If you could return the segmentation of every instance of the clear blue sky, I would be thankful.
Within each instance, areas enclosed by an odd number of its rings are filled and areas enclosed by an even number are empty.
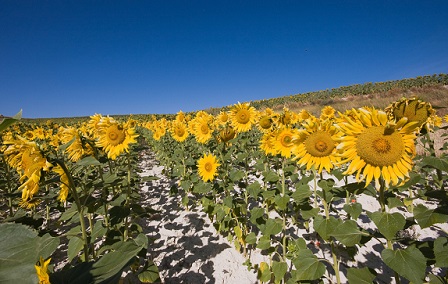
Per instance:
[[[0,114],[12,115],[23,109],[23,117],[62,117],[116,114],[171,113],[231,105],[236,103],[308,92],[360,83],[386,81],[448,72],[448,1],[361,1],[281,1],[143,0],[128,1],[98,0],[93,1],[71,0],[0,0]]]

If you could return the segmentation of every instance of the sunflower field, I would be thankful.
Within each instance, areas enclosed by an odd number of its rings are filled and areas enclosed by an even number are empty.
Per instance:
[[[180,196],[181,205],[187,210],[198,207],[207,214],[217,231],[228,239],[247,260],[243,265],[256,272],[260,283],[377,283],[385,267],[392,272],[395,283],[448,283],[448,176],[448,141],[445,136],[447,117],[440,118],[430,103],[416,98],[403,98],[384,109],[366,107],[339,112],[330,106],[322,107],[320,115],[314,115],[305,110],[295,112],[285,108],[279,113],[269,108],[257,109],[249,103],[239,103],[215,115],[202,111],[188,114],[181,112],[171,118],[151,116],[121,119],[95,114],[86,122],[33,124],[20,122],[20,115],[3,119],[0,129],[0,201],[0,281],[27,283],[118,283],[124,271],[135,274],[142,283],[160,282],[158,268],[147,253],[152,241],[142,231],[139,220],[152,217],[154,210],[140,205],[139,189],[143,183],[158,177],[138,175],[142,149],[150,149],[164,168],[164,175],[177,182],[169,189],[170,194]],[[260,251],[265,261],[254,262],[250,255]],[[433,134],[439,134],[444,143],[436,148]],[[429,237],[418,238],[424,230],[432,232]],[[369,260],[375,257],[381,260],[381,267]],[[365,250],[373,244],[377,248],[375,252]],[[364,200],[370,201],[371,207],[365,207]]]

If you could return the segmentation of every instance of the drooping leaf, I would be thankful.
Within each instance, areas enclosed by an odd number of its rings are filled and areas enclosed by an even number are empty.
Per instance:
[[[17,121],[21,119],[22,115],[22,110],[20,110],[15,116],[11,118],[12,117],[2,118],[0,121],[0,132],[4,131],[5,129]]]
[[[429,209],[422,204],[420,204],[415,207],[414,208],[414,216],[421,228],[426,228],[432,226],[433,224],[440,223],[444,223],[448,221],[448,215],[439,213],[434,209]]]
[[[137,256],[138,252],[143,248],[141,245],[137,245],[134,241],[126,241],[128,242],[121,243],[118,249],[114,251],[108,253],[102,256],[99,260],[94,263],[90,272],[93,276],[95,280],[95,283],[100,283],[101,281],[105,281],[120,275],[122,271],[128,263],[133,257]]]
[[[25,225],[13,223],[2,223],[0,227],[0,282],[5,283],[37,283],[36,271],[34,266],[40,257],[47,259],[56,249],[59,244],[59,238],[53,238],[47,234],[39,238],[37,231],[31,229]]]
[[[425,276],[426,266],[426,259],[420,250],[419,250],[414,246],[410,246],[405,249],[400,249],[394,250],[388,249],[384,249],[381,253],[382,258],[385,264],[387,265],[399,274],[414,283],[422,283]]]
[[[431,156],[425,156],[420,163],[421,166],[424,167],[429,167],[437,169],[441,171],[448,172],[448,162],[446,161],[447,160],[442,158]]]

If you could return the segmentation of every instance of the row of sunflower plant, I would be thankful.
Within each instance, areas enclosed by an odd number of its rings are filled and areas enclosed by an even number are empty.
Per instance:
[[[332,283],[368,283],[381,280],[388,270],[396,283],[410,281],[414,283],[447,283],[448,243],[446,224],[448,220],[447,202],[448,198],[447,183],[448,165],[445,142],[442,155],[436,156],[433,141],[429,139],[430,133],[441,131],[442,118],[438,117],[431,105],[416,98],[403,98],[383,110],[367,107],[338,112],[329,106],[322,108],[320,116],[315,116],[306,111],[293,112],[285,108],[280,114],[269,109],[257,110],[248,103],[239,103],[215,116],[202,111],[192,114],[178,113],[174,119],[153,119],[145,124],[143,134],[159,160],[165,167],[165,174],[179,181],[170,190],[172,194],[179,194],[182,205],[187,209],[198,207],[208,214],[218,232],[227,237],[247,259],[245,264],[256,271],[261,282],[288,283],[325,281]],[[423,229],[437,230],[437,236],[421,239],[411,233]],[[266,257],[264,261],[253,263],[250,255],[259,250]],[[364,251],[372,241],[376,243],[377,254]],[[373,209],[358,201],[367,197],[374,201]],[[425,155],[416,155],[416,144],[421,144],[426,150]],[[380,259],[381,264],[372,260],[375,256]],[[367,258],[364,262],[356,262],[361,257]]]
[[[147,254],[149,241],[140,224],[142,218],[150,217],[153,211],[150,207],[141,207],[139,190],[144,179],[139,176],[138,155],[142,148],[138,140],[136,120],[118,121],[110,117],[97,114],[92,116],[88,122],[59,125],[51,121],[43,125],[17,122],[19,116],[5,119],[2,124],[0,139],[0,201],[0,281],[7,283],[109,283],[118,282],[125,270],[135,275],[143,282],[153,282],[159,279],[158,269]]]

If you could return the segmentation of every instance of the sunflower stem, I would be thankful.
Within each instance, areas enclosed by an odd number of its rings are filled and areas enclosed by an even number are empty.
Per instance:
[[[10,167],[5,158],[5,156],[2,156],[2,159],[6,169],[7,186],[8,190],[8,199],[9,215],[12,217],[14,214],[14,209],[12,203],[12,198],[11,194],[12,194],[11,175]]]
[[[76,204],[79,217],[80,225],[81,227],[82,239],[84,243],[83,246],[84,257],[83,262],[88,262],[89,258],[89,240],[87,235],[86,226],[84,218],[84,206],[81,204],[78,193],[76,189],[76,186],[72,176],[63,162],[64,161],[58,160],[56,158],[55,162],[59,165],[60,165],[64,172],[68,178],[69,184],[69,188],[72,194]]]
[[[385,197],[385,182],[383,178],[381,177],[380,178],[379,198],[379,202],[381,207],[381,212],[386,212]]]
[[[131,183],[131,162],[130,153],[128,152],[126,156],[127,158],[127,191],[126,196],[125,207],[128,208],[130,207],[130,201],[132,192]],[[125,221],[125,226],[124,230],[123,241],[126,241],[128,237],[129,229],[129,216],[126,216]]]
[[[330,242],[331,247],[331,251],[333,260],[333,270],[334,268],[337,284],[340,284],[341,282],[340,278],[339,263],[337,256],[335,252],[335,248],[333,238]]]

